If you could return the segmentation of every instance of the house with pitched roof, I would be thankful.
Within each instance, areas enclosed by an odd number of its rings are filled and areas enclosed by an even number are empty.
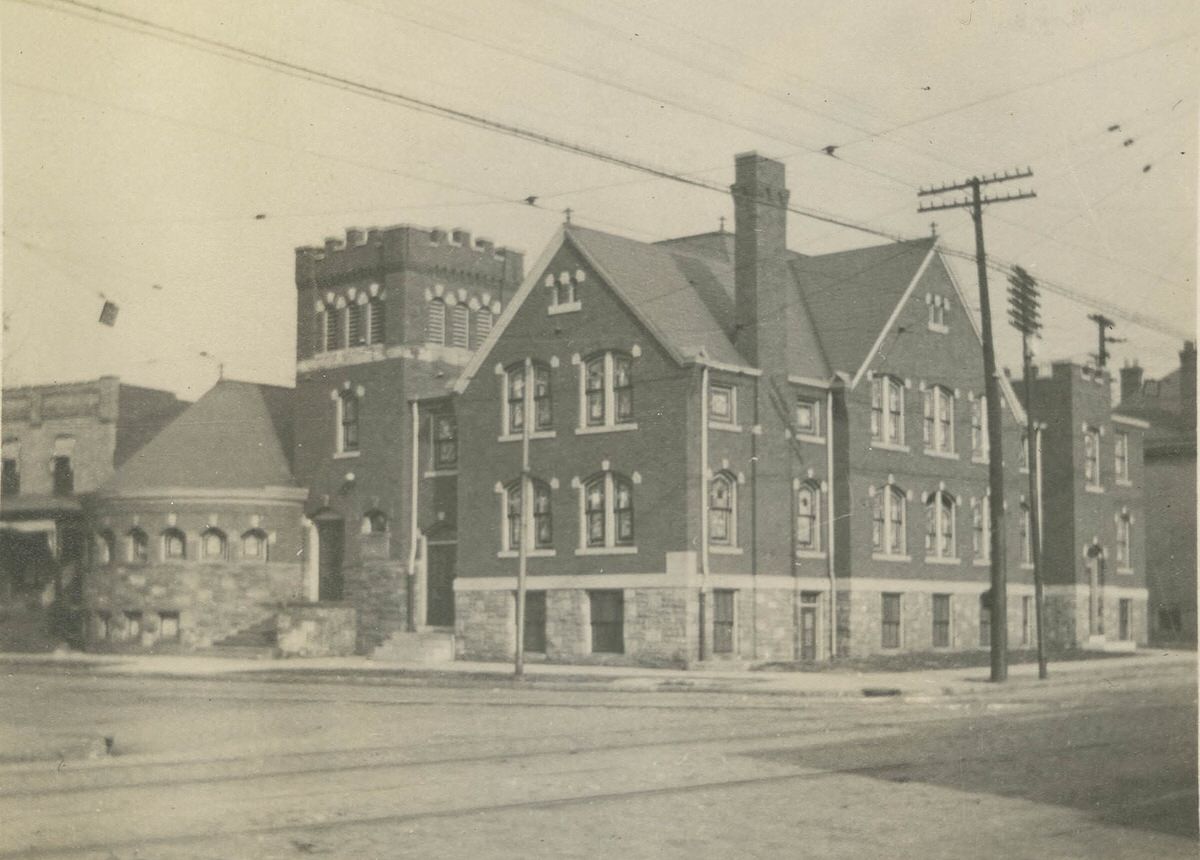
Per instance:
[[[736,160],[735,229],[650,244],[569,224],[556,235],[455,385],[459,449],[459,548],[453,588],[459,654],[506,659],[515,650],[515,594],[520,544],[526,542],[528,581],[525,649],[553,660],[691,664],[706,659],[807,660],[895,651],[987,647],[990,621],[987,437],[980,336],[967,301],[932,238],[813,257],[786,246],[787,190],[782,163],[750,153]],[[1007,515],[1010,641],[1017,647],[1035,641],[1029,536],[1019,453],[1024,410],[1002,380],[1005,462],[1013,504]],[[528,437],[530,516],[521,517],[522,447]]]

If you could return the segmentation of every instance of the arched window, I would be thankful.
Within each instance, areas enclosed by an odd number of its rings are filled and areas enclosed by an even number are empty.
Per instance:
[[[368,319],[367,332],[367,342],[372,345],[384,343],[386,335],[385,303],[383,295],[374,295],[369,300],[367,306]]]
[[[720,472],[711,480],[709,490],[709,524],[708,537],[711,544],[723,546],[737,546],[736,519],[736,498],[737,484],[736,477],[726,472]]]
[[[530,525],[532,540],[530,549],[549,549],[553,547],[553,525],[550,486],[539,480],[530,478]],[[505,487],[505,527],[503,549],[514,552],[519,550],[521,538],[521,482],[519,478]]]
[[[227,542],[225,533],[217,528],[210,527],[201,534],[201,558],[208,561],[218,561],[226,559]]]
[[[633,422],[633,393],[632,362],[629,356],[622,353],[609,351],[592,356],[584,364],[582,413],[585,420],[580,424],[588,426],[612,426]]]
[[[524,430],[526,405],[525,404],[526,376],[524,361],[510,365],[505,371],[506,389],[504,405],[505,419],[504,424],[506,433],[512,435],[520,435]]]
[[[875,554],[886,556],[902,556],[907,552],[906,533],[906,499],[904,491],[892,484],[888,484],[877,490],[872,500],[873,536],[873,550]]]
[[[366,330],[364,318],[365,310],[365,299],[361,294],[359,300],[351,301],[347,308],[347,342],[349,346],[358,346],[366,343]]]
[[[95,544],[95,561],[97,565],[107,565],[111,563],[115,560],[115,539],[113,533],[108,530],[103,530],[95,535],[94,546]]]
[[[924,407],[923,438],[926,449],[943,453],[953,453],[955,449],[954,440],[954,421],[955,399],[952,391],[942,386],[934,386],[924,391]]]
[[[473,348],[478,349],[491,332],[494,320],[491,309],[484,307],[475,312],[475,338]]]
[[[149,542],[147,533],[140,528],[134,527],[127,534],[128,546],[128,562],[145,565],[149,560]]]
[[[801,484],[796,493],[796,543],[797,549],[808,551],[819,551],[821,547],[821,495],[820,486],[813,480]]]
[[[241,557],[245,560],[253,560],[266,561],[268,552],[268,539],[266,533],[260,529],[252,529],[245,532],[241,537]]]
[[[450,346],[466,349],[469,345],[470,317],[470,310],[466,304],[458,303],[451,308],[451,335]]]
[[[440,297],[431,299],[427,304],[426,311],[425,339],[427,343],[437,345],[445,345],[446,321],[446,306],[444,301]]]
[[[186,543],[186,537],[181,530],[174,528],[168,528],[162,534],[162,542],[163,558],[167,560],[178,560],[185,559],[187,554]]]
[[[905,440],[904,425],[904,384],[901,380],[888,376],[877,376],[872,379],[871,396],[872,400],[871,425],[871,436],[873,440],[896,445],[903,445]]]
[[[929,495],[926,500],[926,531],[925,550],[926,556],[939,559],[957,559],[956,530],[956,506],[954,498],[946,491],[939,491]]]
[[[1131,527],[1132,519],[1128,512],[1122,511],[1117,517],[1116,557],[1118,569],[1127,570],[1132,567],[1131,552]]]
[[[361,526],[361,534],[379,534],[388,532],[388,520],[387,516],[383,511],[377,510],[371,510],[363,515]]]
[[[536,431],[547,431],[551,429],[553,424],[551,390],[550,385],[550,367],[539,362],[533,362],[533,383],[534,423],[532,429]]]
[[[337,450],[342,453],[356,451],[359,447],[359,400],[354,391],[344,390],[338,395],[337,436],[338,441]]]
[[[990,518],[990,499],[985,495],[982,499],[972,499],[971,503],[972,513],[972,547],[975,560],[980,561],[990,560],[991,525]]]
[[[593,477],[583,484],[584,542],[587,547],[632,546],[634,541],[634,512],[632,483],[622,476],[611,472],[605,472]]]

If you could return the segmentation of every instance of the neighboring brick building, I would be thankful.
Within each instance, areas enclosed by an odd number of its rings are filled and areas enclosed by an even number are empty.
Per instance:
[[[444,395],[522,280],[522,255],[465,232],[402,226],[370,231],[348,230],[345,240],[330,239],[321,247],[296,250],[297,342],[295,477],[307,491],[309,553],[318,562],[320,598],[346,601],[360,610],[359,650],[370,651],[394,633],[405,629],[448,628],[454,624],[454,603],[450,586],[455,563],[456,467],[454,420],[439,422],[436,407],[419,414],[414,401]],[[413,426],[423,434],[440,433],[439,457],[419,460],[413,475]],[[417,554],[428,560],[419,579],[406,576]],[[410,501],[415,492],[421,503],[414,517]]]
[[[737,158],[736,230],[649,244],[569,225],[554,239],[456,385],[459,447],[458,523],[471,525],[459,545],[455,593],[460,655],[507,658],[514,648],[522,427],[531,429],[531,497],[527,649],[557,660],[612,660],[686,664],[713,656],[782,660],[939,648],[985,647],[987,640],[986,446],[980,421],[983,375],[978,333],[965,299],[931,239],[809,258],[786,249],[784,165],[751,154]],[[1010,640],[1016,646],[1034,641],[1031,575],[1021,556],[1021,518],[1009,515]],[[1009,498],[1022,493],[1018,459],[1021,406],[1004,383]]]
[[[1047,641],[1051,647],[1132,648],[1147,641],[1147,584],[1151,563],[1147,556],[1148,524],[1143,502],[1147,473],[1143,464],[1143,443],[1147,422],[1112,410],[1110,376],[1104,371],[1063,362],[1054,364],[1050,375],[1036,377],[1033,387],[1033,412],[1039,424],[1044,504],[1042,522]]]
[[[84,538],[80,498],[92,492],[186,406],[169,392],[124,384],[114,375],[85,382],[5,388],[2,407],[3,475],[0,485],[0,604],[5,618],[0,623],[0,648],[38,647],[62,640],[79,641],[74,615],[79,597],[76,574],[83,558]]]
[[[1142,369],[1136,365],[1121,368],[1121,412],[1142,418],[1151,424],[1145,435],[1145,506],[1146,572],[1150,606],[1150,641],[1160,644],[1188,644],[1194,648],[1197,640],[1196,469],[1196,347],[1190,340],[1180,352],[1180,367],[1160,380],[1143,380]]]

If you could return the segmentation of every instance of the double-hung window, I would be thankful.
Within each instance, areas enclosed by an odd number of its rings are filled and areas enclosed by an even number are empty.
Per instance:
[[[356,452],[359,448],[359,399],[355,392],[348,390],[341,392],[338,396],[337,452],[342,453]]]
[[[953,497],[945,491],[940,491],[930,495],[926,503],[926,530],[925,553],[928,558],[957,560],[957,550],[955,529],[956,507]]]
[[[1101,481],[1100,462],[1100,433],[1098,429],[1089,427],[1084,432],[1084,471],[1086,484],[1089,488],[1098,489],[1102,486]]]
[[[821,495],[820,486],[814,481],[808,481],[800,485],[796,492],[796,547],[798,551],[809,552],[816,552],[821,550]]]
[[[1128,570],[1132,568],[1131,553],[1131,516],[1124,511],[1117,516],[1116,558],[1118,569],[1123,570]]]
[[[1125,432],[1116,432],[1115,437],[1114,472],[1116,481],[1128,483],[1130,479],[1129,464],[1129,434]]]
[[[893,485],[888,484],[879,489],[872,498],[873,538],[873,552],[877,555],[903,557],[907,551],[906,536],[906,499],[904,491]]]
[[[629,424],[633,421],[633,388],[632,365],[630,357],[622,353],[610,351],[589,357],[584,364],[583,383],[583,420],[580,424],[587,427],[611,427]]]
[[[954,453],[954,409],[955,399],[952,391],[941,386],[934,386],[924,391],[924,408],[923,437],[926,450],[950,454]]]
[[[552,399],[550,381],[550,368],[539,362],[531,362],[532,379],[528,379],[525,361],[508,366],[505,372],[506,385],[504,427],[507,435],[519,435],[523,433],[527,421],[532,420],[531,432],[549,432],[553,426]],[[531,384],[533,393],[532,406],[528,401],[528,392]]]
[[[720,472],[711,480],[709,491],[709,543],[720,546],[737,546],[736,509],[736,500],[737,484],[736,477],[726,472]]]
[[[882,598],[882,605],[881,644],[883,648],[899,648],[901,644],[901,593],[883,593]]]
[[[584,546],[589,549],[632,547],[634,543],[634,515],[632,482],[620,475],[612,472],[604,472],[588,480],[583,486],[583,526]]]
[[[904,427],[904,385],[902,381],[888,376],[877,376],[872,379],[871,395],[872,399],[871,436],[874,441],[895,445],[903,445],[905,440]]]
[[[530,479],[530,518],[528,534],[531,538],[529,549],[551,549],[553,545],[553,528],[550,486],[536,479]],[[519,550],[522,532],[521,493],[521,482],[519,478],[505,487],[505,510],[506,522],[505,541],[503,549],[514,552]]]

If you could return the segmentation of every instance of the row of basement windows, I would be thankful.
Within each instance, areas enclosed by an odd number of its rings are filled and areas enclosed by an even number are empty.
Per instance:
[[[180,613],[176,611],[160,611],[151,615],[158,623],[150,628],[145,623],[145,614],[139,610],[126,610],[118,616],[106,611],[96,612],[95,638],[108,641],[140,641],[144,632],[152,632],[156,641],[180,641]]]
[[[122,561],[134,564],[145,564],[155,560],[168,561],[188,559],[189,550],[187,536],[182,530],[172,527],[162,531],[155,542],[157,546],[157,558],[151,559],[152,542],[148,533],[136,527],[126,533],[120,543],[112,531],[106,530],[96,533],[94,540],[94,560],[96,565],[105,565]],[[213,526],[201,532],[198,547],[200,561],[230,561],[230,542],[225,532]],[[269,561],[269,540],[266,531],[255,528],[244,532],[240,537],[238,559],[249,561]]]
[[[904,641],[903,604],[904,595],[899,593],[883,593],[881,597],[881,646],[886,649],[900,649]],[[952,604],[955,596],[948,594],[932,594],[931,641],[934,648],[948,648],[954,645]],[[1034,645],[1036,633],[1036,618],[1033,596],[1023,595],[1020,602],[1021,622],[1020,646],[1027,647]],[[990,646],[992,614],[990,594],[986,592],[977,598],[978,616],[978,646],[985,647]],[[1118,638],[1129,641],[1132,637],[1132,600],[1123,598],[1118,601]]]
[[[318,305],[314,347],[317,352],[330,351],[350,347],[384,343],[386,335],[385,306],[382,293],[372,296],[365,292],[356,292],[354,298],[334,304],[323,302]]]
[[[625,654],[624,615],[624,592],[619,590],[592,590],[587,592],[590,621],[590,637],[591,653]],[[734,653],[734,631],[735,591],[718,589],[713,592],[713,652],[718,653]],[[546,631],[546,591],[531,591],[526,594],[524,645],[526,652],[545,653],[547,644]]]

